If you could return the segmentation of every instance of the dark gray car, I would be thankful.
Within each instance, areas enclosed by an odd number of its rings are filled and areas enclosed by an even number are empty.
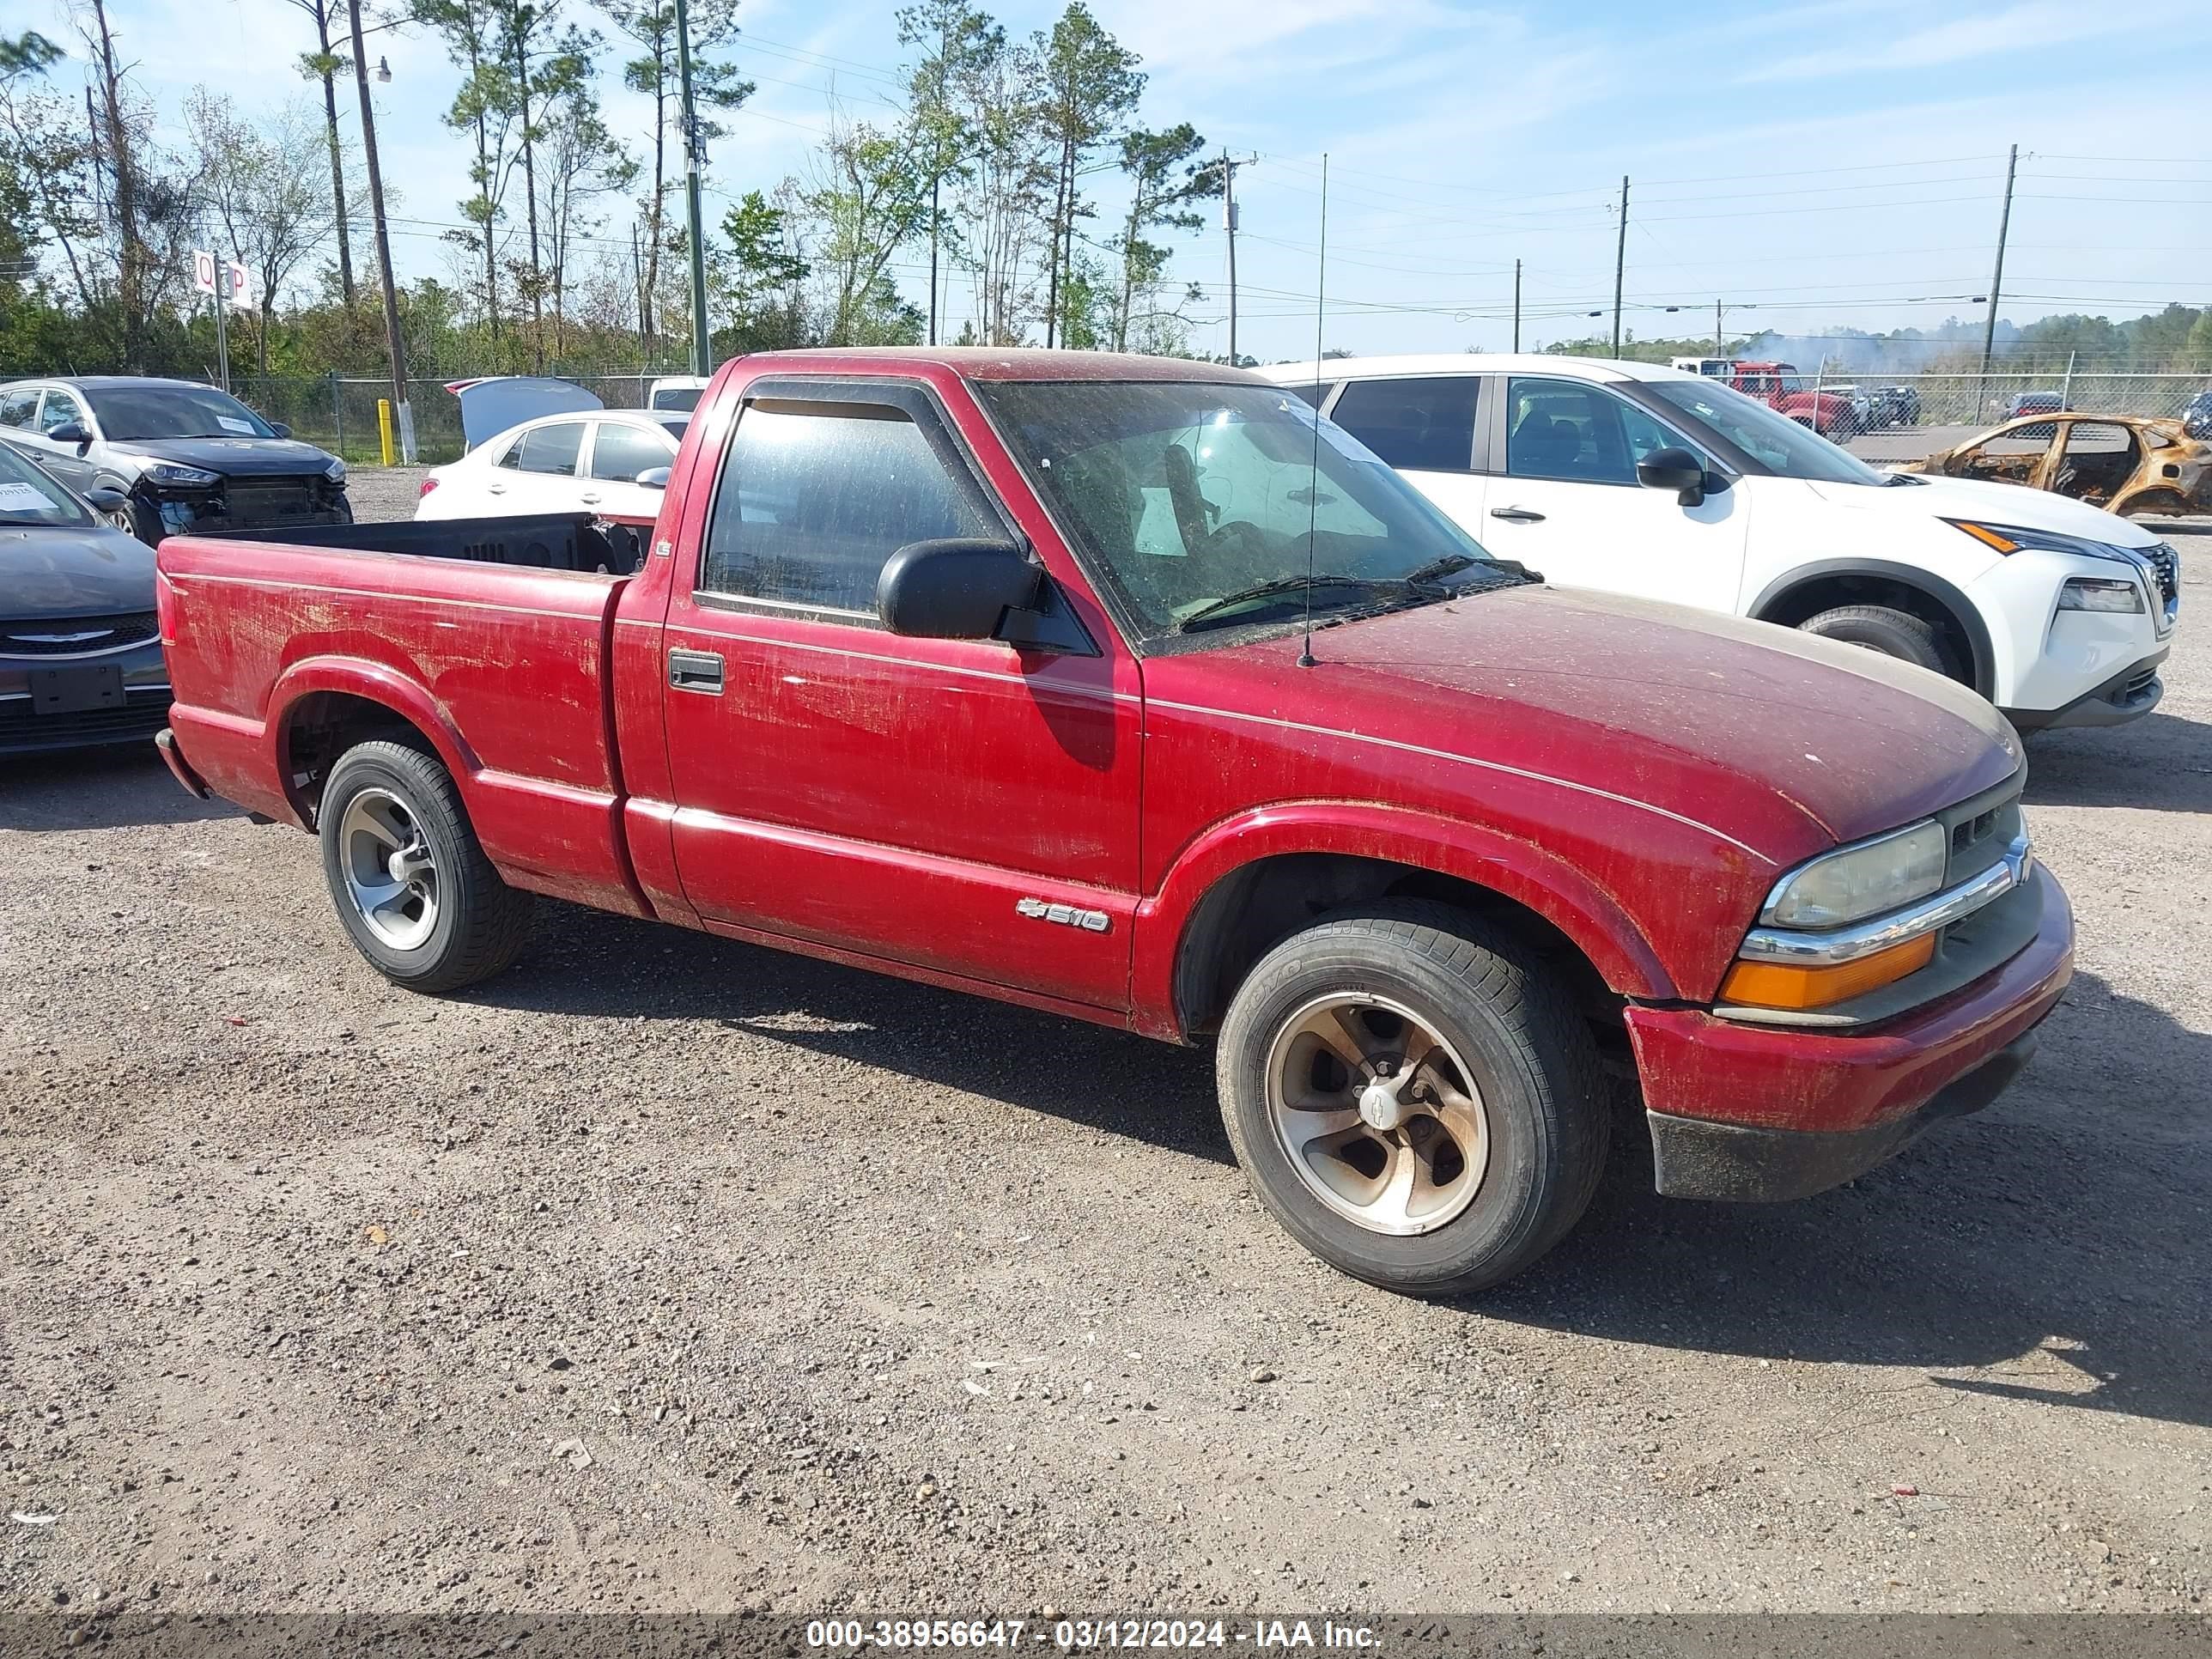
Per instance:
[[[289,428],[270,424],[225,392],[195,382],[139,377],[88,376],[15,382],[0,386],[0,441],[16,447],[80,495],[104,487],[120,490],[129,500],[104,516],[152,546],[167,533],[350,523],[343,460],[290,436]]]
[[[101,515],[10,445],[0,443],[0,755],[149,740],[164,724],[171,699],[155,615],[154,552],[139,540],[101,521]]]

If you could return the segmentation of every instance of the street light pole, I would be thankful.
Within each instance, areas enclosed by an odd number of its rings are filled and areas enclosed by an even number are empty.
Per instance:
[[[686,193],[692,313],[692,368],[694,374],[703,377],[712,373],[712,345],[708,312],[703,242],[702,196],[702,145],[699,137],[694,96],[687,0],[674,0],[679,64],[681,114],[686,155]]]
[[[401,460],[411,465],[416,459],[414,426],[408,397],[404,348],[391,257],[368,76],[362,40],[360,0],[348,0],[354,69],[358,89],[365,161],[370,191],[374,240],[379,262],[396,418],[398,422]]]

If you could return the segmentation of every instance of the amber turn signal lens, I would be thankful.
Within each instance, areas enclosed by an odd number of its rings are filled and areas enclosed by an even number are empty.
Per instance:
[[[1740,960],[1733,965],[1720,988],[1719,998],[1723,1002],[1793,1010],[1814,1009],[1841,1002],[1902,978],[1928,964],[1935,954],[1936,935],[1931,933],[1843,964],[1805,966]]]

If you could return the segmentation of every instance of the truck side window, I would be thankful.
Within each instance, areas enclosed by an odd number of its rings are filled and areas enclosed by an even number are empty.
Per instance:
[[[1471,375],[1356,380],[1346,385],[1330,416],[1391,467],[1410,470],[1462,472],[1471,470],[1479,378]]]
[[[730,442],[708,532],[699,583],[701,592],[805,609],[873,615],[876,579],[892,553],[915,541],[949,538],[1003,538],[1005,532],[939,457],[921,429],[902,410],[887,405],[749,404]]]

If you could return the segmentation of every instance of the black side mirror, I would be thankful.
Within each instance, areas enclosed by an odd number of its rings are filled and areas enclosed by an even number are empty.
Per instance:
[[[277,439],[287,440],[292,436],[292,428],[287,423],[277,422],[270,422],[272,432]]]
[[[637,473],[632,482],[637,485],[649,489],[666,489],[672,476],[672,468],[664,465],[645,469]]]
[[[88,446],[93,441],[91,431],[81,422],[69,421],[55,427],[45,434],[48,440],[58,444],[78,446],[81,449]]]
[[[125,492],[109,486],[97,486],[84,491],[84,499],[101,514],[113,514],[128,507],[130,498]]]
[[[894,553],[880,572],[876,590],[876,611],[885,627],[895,634],[920,637],[984,639],[996,635],[1006,611],[1030,609],[1037,593],[1042,573],[1014,544],[1000,541],[949,538],[908,544]]]
[[[1674,491],[1681,506],[1693,507],[1702,503],[1707,489],[1707,475],[1700,461],[1685,448],[1669,446],[1650,451],[1637,463],[1638,482],[1645,488]]]

